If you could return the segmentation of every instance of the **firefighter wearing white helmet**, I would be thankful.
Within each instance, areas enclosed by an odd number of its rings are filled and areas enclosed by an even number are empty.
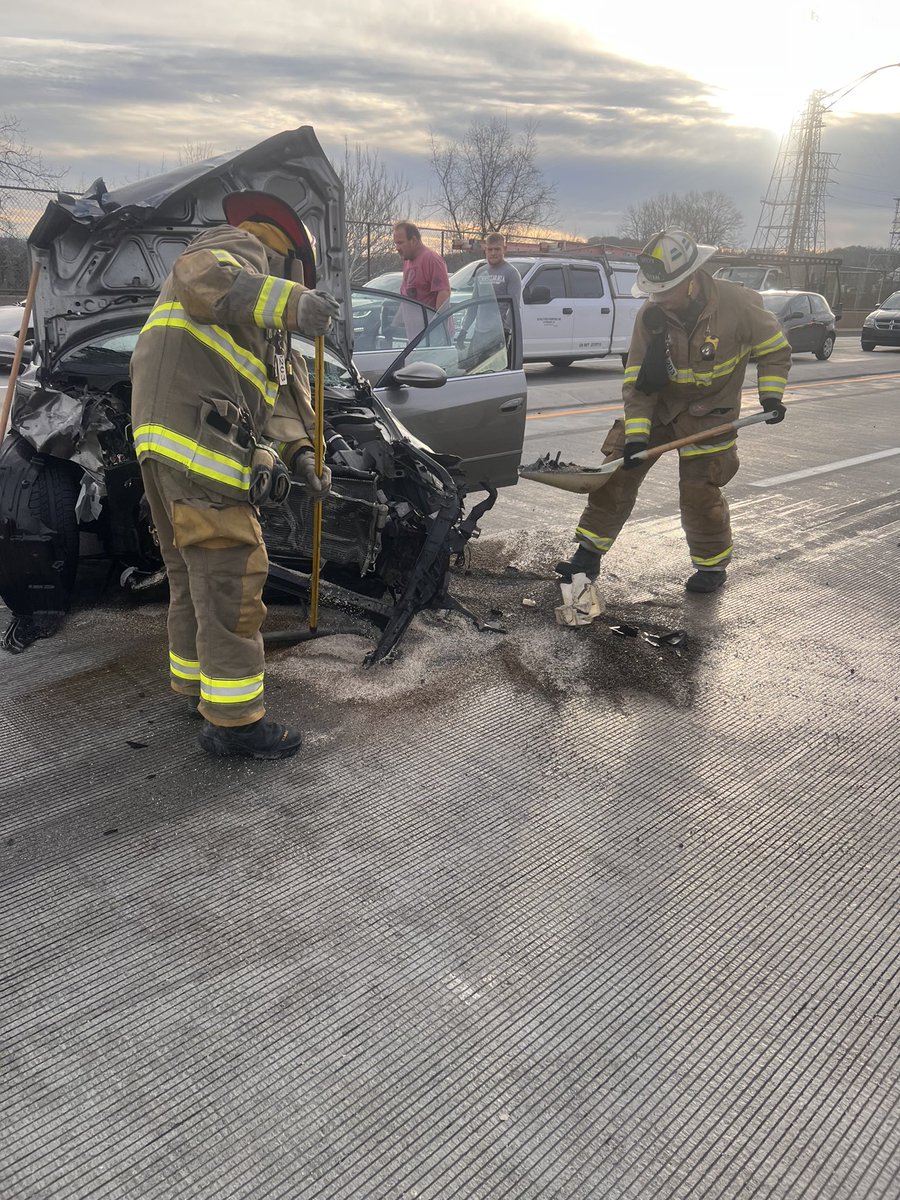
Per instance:
[[[578,547],[571,560],[557,564],[557,572],[566,577],[577,571],[594,578],[632,510],[640,485],[652,464],[633,457],[650,446],[696,434],[739,418],[742,386],[749,358],[756,358],[759,398],[763,410],[777,414],[773,424],[784,418],[783,396],[791,360],[790,346],[775,317],[764,308],[758,292],[713,277],[702,267],[717,248],[699,244],[684,231],[672,229],[656,234],[637,257],[639,269],[633,293],[650,297],[637,315],[625,372],[623,391],[624,419],[615,421],[602,446],[607,459],[624,458],[624,468],[614,473],[604,487],[592,492],[574,534]],[[721,490],[738,472],[736,437],[733,433],[679,450],[681,517],[694,569],[685,586],[693,592],[712,592],[724,583],[733,548],[728,506]]]

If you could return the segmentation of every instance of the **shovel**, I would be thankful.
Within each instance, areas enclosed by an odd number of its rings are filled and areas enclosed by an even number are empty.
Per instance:
[[[582,467],[567,463],[561,463],[547,454],[533,464],[519,469],[520,477],[576,493],[590,493],[597,490],[606,483],[610,475],[623,466],[624,459],[611,460],[599,467]],[[686,446],[708,441],[722,435],[734,432],[743,427],[772,420],[776,413],[760,412],[750,416],[704,430],[699,433],[647,449],[633,456],[633,460],[654,460],[666,452]]]

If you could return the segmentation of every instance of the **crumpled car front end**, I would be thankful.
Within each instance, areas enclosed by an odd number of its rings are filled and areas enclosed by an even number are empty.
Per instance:
[[[109,193],[100,180],[83,198],[62,196],[50,204],[29,239],[33,257],[42,267],[35,307],[37,363],[18,379],[10,433],[0,448],[0,595],[14,616],[2,644],[14,651],[55,630],[72,600],[79,558],[86,544],[118,567],[118,576],[134,589],[159,576],[160,565],[131,438],[129,360],[137,335],[177,254],[204,228],[222,222],[222,196],[239,188],[274,191],[293,206],[315,239],[317,283],[337,296],[349,316],[350,292],[344,257],[342,188],[310,128],[282,133],[238,155],[223,156]],[[450,603],[445,590],[449,565],[474,528],[463,515],[464,486],[450,459],[435,455],[406,433],[352,366],[352,322],[339,319],[330,334],[326,381],[327,459],[334,475],[334,491],[323,512],[323,596],[362,608],[382,627],[373,662],[389,654],[420,607]],[[312,508],[295,486],[286,508],[263,510],[262,521],[272,566],[270,586],[300,596],[309,588]],[[297,348],[311,358],[311,345]]]

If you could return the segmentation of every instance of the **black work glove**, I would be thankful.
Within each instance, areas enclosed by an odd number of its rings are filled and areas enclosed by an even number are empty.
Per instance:
[[[786,409],[779,397],[773,395],[769,396],[760,396],[760,403],[763,410],[767,413],[774,413],[778,415],[764,423],[769,424],[776,424],[782,421],[786,414]]]
[[[634,456],[648,448],[648,440],[644,439],[637,440],[633,440],[626,441],[623,453],[623,470],[632,469],[645,465],[646,460],[635,460]]]

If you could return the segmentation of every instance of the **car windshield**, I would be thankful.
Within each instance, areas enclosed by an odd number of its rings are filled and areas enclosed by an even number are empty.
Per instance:
[[[783,294],[777,293],[762,293],[761,297],[765,308],[776,315],[780,314],[786,307],[787,299]]]
[[[402,282],[402,272],[389,272],[376,276],[361,286],[369,289],[395,292],[399,293]]]
[[[884,300],[880,307],[886,309],[900,309],[900,291],[894,293]]]
[[[721,268],[714,273],[716,278],[728,280],[752,288],[759,288],[763,283],[765,279],[767,268],[751,267],[729,267]]]
[[[99,336],[74,348],[62,359],[59,369],[63,372],[74,369],[119,367],[126,372],[140,332],[138,327],[103,336]],[[355,381],[352,373],[336,352],[327,347],[325,355],[325,384],[331,387],[352,387]],[[315,353],[314,343],[309,339],[293,333],[291,342],[293,352],[303,355],[312,379]]]
[[[479,259],[460,268],[449,277],[450,285],[452,291],[462,291],[471,290],[475,273],[480,267],[484,265],[484,259]]]

